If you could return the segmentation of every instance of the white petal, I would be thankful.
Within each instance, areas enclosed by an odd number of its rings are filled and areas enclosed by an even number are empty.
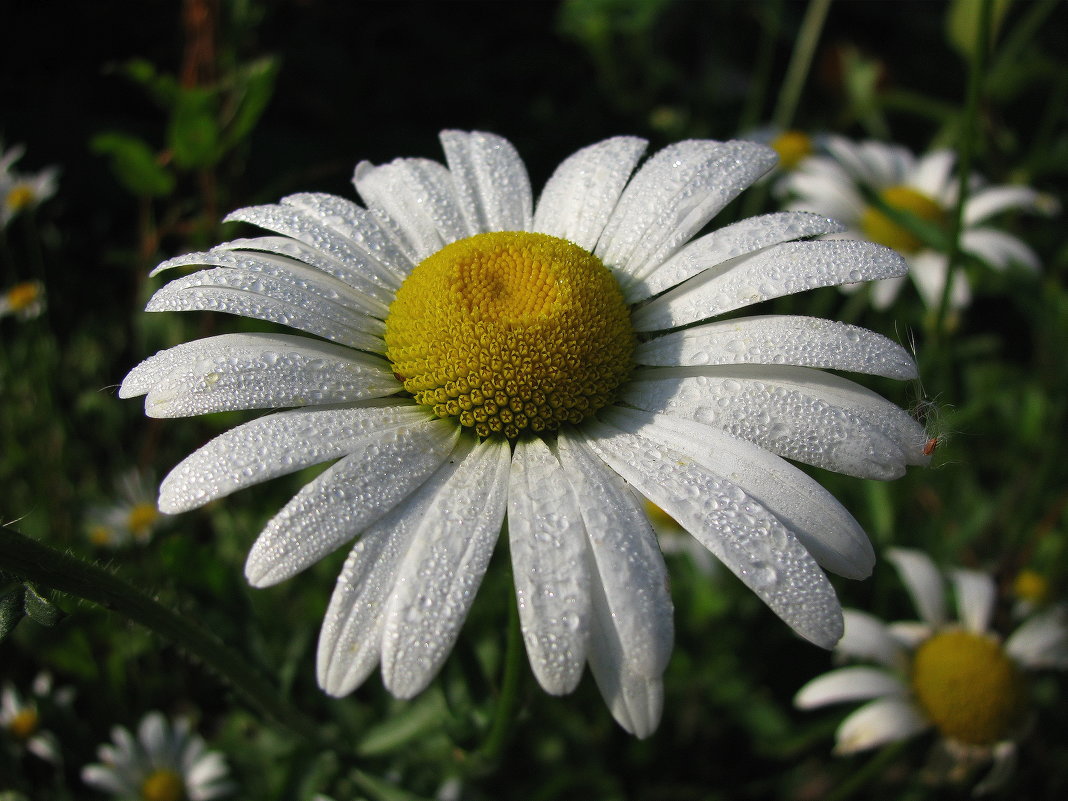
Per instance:
[[[146,312],[205,310],[223,312],[276,323],[319,336],[350,347],[377,352],[385,351],[381,335],[385,328],[381,320],[353,308],[348,308],[302,288],[291,278],[279,278],[261,273],[227,268],[219,268],[198,272],[172,281],[160,288],[148,301]]]
[[[200,448],[176,466],[164,480],[160,488],[160,509],[168,513],[177,513],[193,509],[245,487],[350,453],[375,432],[413,424],[426,418],[425,412],[410,404],[375,400],[356,407],[340,409],[305,408],[273,414],[249,422],[223,433]]]
[[[794,698],[794,705],[801,709],[810,709],[830,704],[876,698],[887,696],[904,696],[908,691],[905,685],[895,676],[882,669],[865,667],[848,667],[832,671],[815,678],[802,687]]]
[[[955,592],[958,617],[967,629],[978,634],[988,631],[996,595],[996,589],[993,581],[989,575],[982,572],[958,569],[950,573]]]
[[[939,570],[927,554],[920,551],[909,549],[894,548],[887,551],[887,557],[897,569],[923,621],[928,624],[935,627],[943,625],[946,620],[945,587]]]
[[[1015,209],[1024,210],[1034,210],[1039,196],[1037,191],[1029,187],[1021,186],[1003,185],[983,188],[973,193],[966,202],[963,214],[963,223],[965,227],[971,227],[1004,211]]]
[[[886,628],[892,637],[907,648],[915,649],[925,640],[932,636],[935,630],[931,625],[919,621],[895,621],[887,624]]]
[[[902,277],[886,279],[872,282],[870,291],[872,306],[878,310],[886,310],[893,304],[906,282],[906,277]],[[839,289],[848,290],[859,285],[844,285]]]
[[[290,237],[311,247],[348,267],[350,271],[372,277],[384,283],[394,283],[409,272],[411,265],[407,257],[399,253],[369,212],[339,199],[354,217],[344,220],[346,227],[312,209],[316,196],[295,195],[283,201],[283,205],[265,205],[238,209],[226,216],[224,222],[243,221]]]
[[[977,797],[991,793],[1004,788],[1012,778],[1017,766],[1017,744],[1012,741],[1003,741],[996,744],[992,750],[992,765],[986,776],[973,788],[973,795]]]
[[[658,266],[654,265],[648,275],[636,276],[644,280],[627,288],[627,301],[633,303],[661,292],[723,262],[788,241],[823,234],[835,233],[844,230],[842,224],[829,218],[802,212],[781,212],[744,219],[696,239]]]
[[[906,274],[907,264],[901,256],[888,248],[871,243],[846,240],[809,242],[788,242],[731,261],[705,272],[638,309],[633,316],[634,329],[641,331],[667,329],[702,320],[762,301],[819,287],[893,277]]]
[[[329,694],[339,697],[348,694],[364,681],[378,663],[381,657],[383,613],[396,581],[399,566],[426,517],[440,502],[440,495],[448,496],[447,482],[472,448],[472,439],[460,438],[452,457],[401,504],[366,531],[354,545],[340,573],[325,616],[319,638],[317,658],[317,675],[320,686]]]
[[[945,286],[948,266],[948,260],[945,254],[928,250],[914,254],[909,257],[910,275],[925,305],[930,309],[937,309],[940,305]],[[966,307],[970,300],[970,290],[965,272],[960,269],[954,270],[953,285],[950,295],[950,307],[958,309]]]
[[[445,421],[428,420],[410,426],[379,430],[362,440],[349,443],[350,454],[309,483],[270,520],[250,550],[245,567],[246,577],[253,586],[264,587],[280,582],[305,569],[355,536],[398,505],[448,458],[457,437],[457,426]]]
[[[664,335],[640,344],[635,351],[634,360],[640,364],[667,366],[689,366],[725,364],[784,364],[853,371],[900,379],[913,379],[917,376],[915,364],[905,349],[887,338],[866,329],[834,321],[811,317],[766,315],[719,321]]]
[[[1055,607],[1030,619],[1018,628],[1006,641],[1006,650],[1020,663],[1031,668],[1068,668],[1068,611],[1063,607]]]
[[[634,137],[614,137],[579,150],[559,165],[543,189],[534,214],[533,230],[565,239],[588,251],[593,251],[629,177],[647,145],[645,140]]]
[[[394,394],[401,388],[384,360],[330,343],[290,335],[253,333],[223,335],[192,341],[158,353],[131,370],[120,388],[120,397],[127,398],[146,393],[146,414],[153,417],[179,417],[218,411],[349,402]]]
[[[937,201],[945,195],[948,183],[955,178],[950,173],[956,158],[955,152],[948,149],[943,149],[928,153],[920,159],[909,178],[908,185],[916,189],[928,197]]]
[[[997,270],[1003,270],[1013,266],[1023,267],[1034,272],[1040,271],[1041,263],[1034,251],[1019,239],[1004,232],[988,228],[976,228],[964,231],[961,238],[961,249],[977,257]]]
[[[780,458],[749,442],[732,437],[716,429],[683,419],[618,408],[606,411],[604,417],[620,428],[662,442],[694,459],[712,473],[736,484],[768,510],[793,534],[822,567],[850,578],[864,578],[870,575],[875,559],[871,544],[858,523],[834,497],[813,479]]]
[[[154,711],[147,714],[140,723],[138,729],[138,740],[150,759],[164,754],[169,744],[169,728],[166,721],[161,713]]]
[[[555,696],[571,692],[579,682],[585,664],[591,617],[590,580],[585,530],[574,495],[560,464],[541,439],[517,440],[510,470],[508,502],[508,533],[520,622],[532,670],[543,689]]]
[[[449,130],[441,133],[440,138],[469,229],[475,232],[504,231],[527,231],[531,229],[532,217],[532,194],[528,174],[520,156],[512,144],[502,137],[490,133]]]
[[[847,717],[837,731],[835,752],[842,755],[854,753],[888,743],[906,739],[924,730],[929,725],[910,702],[897,698],[884,698],[872,702],[862,707]]]
[[[590,435],[590,447],[621,476],[683,526],[746,584],[777,614],[800,635],[825,648],[831,648],[842,634],[841,610],[833,590],[824,573],[795,537],[767,510],[736,485],[711,472],[681,452],[660,443],[595,422],[583,426]]]
[[[108,766],[99,764],[91,764],[83,767],[81,771],[81,779],[87,784],[100,790],[122,796],[136,798],[140,791],[140,787],[123,777],[115,770]]]
[[[610,267],[631,275],[641,274],[662,262],[686,242],[732,199],[776,164],[777,157],[771,149],[753,142],[688,140],[668,146],[651,157],[640,169],[625,189],[604,230],[595,252]]]
[[[858,222],[866,205],[851,176],[838,164],[831,159],[822,157],[811,157],[804,161],[799,169],[787,176],[783,188],[798,199],[787,204],[788,209],[796,211],[809,211],[824,215],[848,224],[854,224]]]
[[[734,436],[748,440],[783,457],[865,478],[896,478],[903,474],[906,464],[925,464],[928,460],[921,451],[927,439],[924,428],[901,409],[856,384],[827,373],[798,367],[740,365],[727,367],[683,368],[658,368],[636,371],[621,393],[622,401],[646,410],[680,416],[722,429]]]
[[[410,244],[414,260],[421,261],[451,242],[473,235],[461,210],[450,173],[442,164],[426,159],[397,159],[390,163],[376,167],[367,162],[357,165],[353,181],[357,189],[382,226],[394,234],[395,238]]]
[[[435,676],[448,655],[477,592],[499,534],[506,510],[510,447],[506,440],[486,439],[456,469],[443,492],[436,497],[434,506],[424,517],[408,550],[398,568],[395,585],[383,614],[382,673],[385,686],[397,698],[410,698],[422,691]]]
[[[900,669],[905,665],[907,658],[905,650],[901,643],[893,636],[885,623],[871,615],[854,609],[843,609],[844,623],[844,633],[836,648],[836,653],[855,658],[873,660],[889,668]]]
[[[580,436],[565,430],[558,439],[560,458],[578,498],[588,534],[591,558],[593,614],[589,651],[591,670],[612,715],[626,730],[642,738],[652,733],[659,723],[663,701],[662,675],[671,652],[673,637],[672,606],[667,587],[667,572],[641,501],[591,452]]]

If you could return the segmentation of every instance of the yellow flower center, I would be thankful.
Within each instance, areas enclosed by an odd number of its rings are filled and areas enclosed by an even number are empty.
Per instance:
[[[153,503],[143,502],[135,505],[130,509],[127,524],[134,537],[142,540],[147,537],[148,533],[159,517],[159,511]]]
[[[40,723],[39,716],[36,710],[32,707],[25,707],[16,712],[10,720],[8,724],[8,729],[14,738],[18,740],[27,740],[37,731]]]
[[[13,211],[19,211],[28,206],[34,201],[34,193],[31,187],[21,184],[16,186],[9,191],[5,200],[7,207]]]
[[[96,546],[109,546],[113,541],[113,533],[111,529],[104,525],[95,525],[90,527],[88,534],[90,543]]]
[[[615,278],[596,256],[565,240],[544,234],[524,232],[484,233],[452,243],[418,264],[400,287],[386,319],[385,342],[393,370],[417,403],[430,407],[439,417],[453,417],[482,437],[499,432],[512,439],[526,431],[549,432],[566,422],[576,423],[611,402],[619,386],[630,371],[635,340],[628,309]]]
[[[38,284],[34,282],[24,282],[11,287],[6,294],[6,298],[9,308],[13,311],[23,311],[37,301],[41,292]]]
[[[936,634],[922,643],[915,654],[912,669],[912,687],[919,704],[943,736],[968,744],[988,746],[1004,739],[1018,722],[1023,704],[1024,689],[1021,674],[995,638],[961,630],[950,630]]]
[[[782,133],[772,140],[771,146],[779,155],[781,169],[792,170],[805,158],[813,153],[813,144],[811,138],[805,132],[790,130]]]
[[[141,785],[141,798],[145,801],[185,801],[186,797],[185,787],[182,777],[173,770],[160,768],[148,775]]]
[[[860,221],[860,226],[863,232],[870,240],[907,254],[915,253],[923,248],[923,243],[918,237],[877,208],[870,206],[865,209]],[[890,208],[910,214],[924,221],[941,225],[945,222],[945,212],[933,199],[908,186],[893,186],[880,193],[881,198]]]
[[[1013,586],[1013,591],[1018,598],[1036,605],[1044,604],[1049,599],[1050,589],[1048,580],[1037,572],[1030,569],[1024,569],[1016,576]]]

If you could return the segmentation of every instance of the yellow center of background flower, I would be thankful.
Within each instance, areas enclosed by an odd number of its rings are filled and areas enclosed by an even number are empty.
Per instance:
[[[1015,595],[1022,600],[1037,605],[1044,604],[1050,598],[1050,589],[1048,580],[1037,572],[1030,569],[1023,569],[1016,577],[1013,584],[1013,590]]]
[[[171,769],[157,769],[147,776],[141,787],[141,796],[144,801],[185,801],[186,797],[184,783],[181,776]]]
[[[792,171],[803,159],[812,154],[813,148],[811,137],[801,131],[792,130],[783,132],[772,140],[771,146],[778,154],[780,161],[779,166],[783,169]]]
[[[918,237],[877,208],[868,206],[861,217],[860,226],[864,234],[873,241],[906,254],[916,253],[925,246]],[[912,215],[924,221],[941,225],[945,223],[945,212],[934,200],[909,186],[895,186],[886,189],[880,193],[880,197],[889,207]]]
[[[19,185],[9,191],[5,201],[8,208],[14,211],[18,211],[31,204],[34,199],[34,192],[29,186]]]
[[[524,232],[484,233],[452,243],[417,265],[400,288],[386,318],[385,342],[393,370],[417,403],[430,407],[439,417],[453,417],[482,437],[498,432],[513,439],[526,431],[549,432],[566,422],[576,423],[611,402],[619,385],[630,371],[635,343],[628,309],[615,278],[596,256],[565,240],[543,234]]]
[[[31,707],[27,707],[20,710],[13,715],[8,724],[8,729],[14,738],[18,740],[27,740],[36,732],[39,726],[39,716],[36,710]]]
[[[1018,722],[1023,702],[1024,688],[1019,671],[997,641],[990,637],[960,630],[952,630],[936,634],[921,644],[915,655],[912,671],[912,686],[920,706],[943,735],[967,744],[988,746],[1004,739]]]
[[[156,522],[160,514],[154,504],[149,502],[144,502],[135,505],[130,509],[128,519],[128,526],[135,538],[142,540],[146,538],[152,527]]]
[[[6,298],[10,309],[14,311],[21,311],[27,308],[37,300],[40,294],[39,287],[35,282],[25,282],[16,285],[8,290]]]

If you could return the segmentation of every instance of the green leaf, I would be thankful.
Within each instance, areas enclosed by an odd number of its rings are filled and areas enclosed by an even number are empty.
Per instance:
[[[61,617],[61,611],[46,598],[38,592],[31,582],[25,582],[23,604],[26,615],[40,625],[50,627],[55,625]]]
[[[180,90],[177,80],[173,75],[158,73],[154,64],[144,59],[132,59],[122,66],[121,71],[126,77],[143,86],[159,106],[168,110],[173,106]]]
[[[195,169],[209,166],[216,162],[221,154],[219,126],[217,120],[217,97],[215,91],[198,87],[180,90],[168,130],[168,144],[176,166],[185,169]]]
[[[967,61],[974,57],[978,46],[983,7],[983,0],[951,0],[946,17],[947,40]],[[988,0],[992,3],[989,41],[991,48],[997,38],[997,34],[1012,0]]]
[[[119,182],[134,195],[141,197],[163,196],[171,193],[175,185],[175,178],[171,173],[158,163],[155,152],[143,141],[135,137],[117,132],[106,132],[96,135],[91,141],[90,146],[94,153],[110,156],[112,170]]]
[[[8,592],[0,598],[0,640],[4,639],[15,627],[25,614],[23,607],[21,585],[14,590]]]
[[[273,95],[279,66],[277,59],[268,57],[253,62],[242,68],[235,76],[233,108],[231,115],[223,124],[224,130],[222,150],[228,150],[247,138],[261,117]]]
[[[368,729],[356,745],[356,753],[363,758],[379,756],[395,751],[430,732],[439,732],[446,715],[446,710],[441,696],[438,692],[428,692],[408,704],[405,709],[392,715],[382,722]]]

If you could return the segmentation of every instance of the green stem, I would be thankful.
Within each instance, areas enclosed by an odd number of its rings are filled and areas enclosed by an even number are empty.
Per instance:
[[[513,596],[509,609],[509,618],[506,636],[506,647],[501,688],[493,719],[485,740],[475,756],[481,765],[492,766],[497,762],[510,734],[518,705],[518,699],[522,676],[523,648],[518,607]]]
[[[957,269],[961,254],[960,241],[963,228],[963,212],[967,200],[981,95],[988,50],[993,6],[992,0],[981,0],[979,29],[977,46],[970,61],[965,111],[961,131],[958,166],[958,196],[950,226],[945,283],[934,324],[933,339],[940,343],[944,333],[945,321],[949,308],[954,275]]]
[[[903,740],[888,745],[883,748],[861,768],[851,773],[848,778],[823,797],[825,801],[844,801],[854,795],[868,783],[881,774],[899,755],[907,742]]]
[[[788,129],[792,124],[816,47],[820,38],[831,0],[811,0],[806,11],[779,96],[773,120],[774,125],[779,131]]]
[[[328,747],[323,741],[317,724],[287,702],[261,673],[246,662],[240,654],[223,643],[213,634],[193,623],[189,617],[175,613],[108,571],[41,544],[3,525],[0,529],[0,568],[21,578],[100,605],[144,626],[159,636],[184,649],[215,671],[255,708],[300,735]]]

